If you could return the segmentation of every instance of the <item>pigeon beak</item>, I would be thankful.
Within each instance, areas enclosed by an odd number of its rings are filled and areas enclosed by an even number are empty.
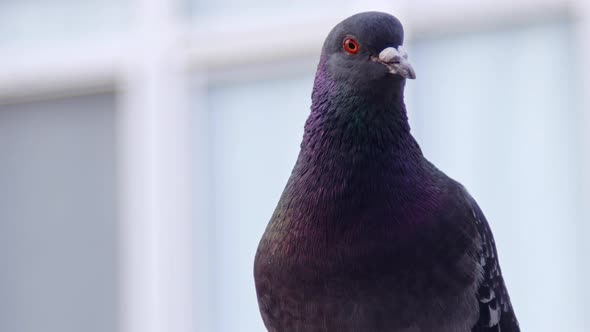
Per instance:
[[[416,75],[414,70],[412,66],[408,61],[408,55],[404,47],[400,45],[397,49],[393,47],[388,47],[381,51],[378,57],[379,58],[373,57],[373,60],[381,63],[386,66],[390,74],[394,74],[399,75],[407,79],[415,79]]]

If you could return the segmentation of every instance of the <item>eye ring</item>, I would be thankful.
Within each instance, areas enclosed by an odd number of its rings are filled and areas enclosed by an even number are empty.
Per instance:
[[[359,44],[358,43],[354,38],[348,37],[346,38],[345,38],[343,42],[343,46],[344,50],[350,54],[355,54],[359,52],[360,48]]]

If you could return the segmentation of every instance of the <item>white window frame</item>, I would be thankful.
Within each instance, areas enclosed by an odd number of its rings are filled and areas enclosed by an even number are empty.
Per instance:
[[[230,70],[298,58],[317,57],[323,39],[332,26],[347,15],[370,7],[395,13],[404,23],[408,38],[434,34],[466,31],[505,23],[548,19],[562,15],[573,20],[579,70],[579,131],[584,137],[581,146],[590,148],[590,67],[590,2],[586,0],[504,0],[468,1],[404,0],[391,7],[388,1],[371,1],[360,9],[352,5],[339,12],[323,17],[292,19],[269,25],[248,25],[239,19],[200,24],[198,18],[191,24],[175,12],[180,2],[161,0],[134,0],[138,19],[125,39],[78,48],[76,44],[52,53],[43,49],[23,54],[0,51],[0,104],[112,91],[119,95],[118,124],[119,141],[120,218],[121,332],[209,331],[209,297],[207,268],[199,270],[198,266],[208,266],[207,239],[207,184],[206,153],[193,159],[193,151],[206,151],[208,135],[205,121],[207,111],[202,103],[189,102],[189,96],[206,95],[207,82],[215,79],[216,69]],[[581,201],[590,201],[590,175],[586,172],[581,191]],[[590,151],[584,151],[582,170],[590,169]],[[590,253],[589,243],[584,251]],[[590,236],[590,228],[583,231]],[[258,38],[264,33],[266,40]],[[431,7],[425,12],[426,3]]]

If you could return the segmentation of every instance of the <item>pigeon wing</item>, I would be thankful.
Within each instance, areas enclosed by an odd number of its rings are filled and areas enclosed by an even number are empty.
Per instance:
[[[478,320],[472,330],[472,332],[520,332],[520,328],[514,313],[511,303],[502,275],[500,267],[494,238],[488,223],[483,213],[473,198],[466,192],[470,204],[475,224],[482,241],[482,246],[479,254],[480,262],[483,273],[482,278],[479,284],[477,294],[480,314]]]

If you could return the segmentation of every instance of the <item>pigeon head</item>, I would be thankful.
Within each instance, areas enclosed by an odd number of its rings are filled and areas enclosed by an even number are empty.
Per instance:
[[[311,111],[305,126],[305,133],[302,148],[305,153],[313,150],[319,155],[329,152],[339,151],[344,155],[355,155],[350,159],[355,162],[363,159],[372,160],[378,151],[393,151],[393,147],[408,150],[408,154],[419,156],[418,149],[411,136],[404,100],[404,88],[406,80],[415,78],[414,70],[407,60],[407,55],[403,48],[403,28],[399,20],[389,14],[377,12],[365,12],[349,17],[334,27],[325,40],[314,82]]]
[[[402,25],[398,19],[389,14],[378,12],[367,12],[357,14],[346,19],[334,27],[326,39],[324,44],[322,53],[325,63],[325,69],[332,80],[343,82],[353,85],[371,88],[385,81],[395,82],[416,78],[415,73],[408,61],[408,57],[403,45],[404,34]]]

